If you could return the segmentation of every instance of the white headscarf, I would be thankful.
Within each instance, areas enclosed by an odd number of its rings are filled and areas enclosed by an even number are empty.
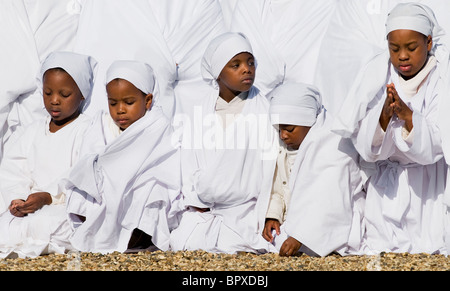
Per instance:
[[[427,11],[428,7],[421,5],[417,3],[401,3],[396,6],[388,15],[386,25],[386,36],[392,31],[402,29],[413,30],[421,33],[426,36],[433,35],[433,31],[434,25],[432,19],[429,17],[434,17],[434,13],[431,11]]]
[[[274,126],[280,124],[285,124],[301,126],[307,126],[311,127],[315,124],[317,116],[321,111],[322,105],[321,97],[318,89],[311,85],[300,83],[296,83],[285,83],[279,86],[270,93],[270,112],[272,119],[272,123]]]
[[[145,63],[139,61],[129,60],[117,60],[119,61],[114,61],[108,69],[106,75],[106,84],[115,79],[118,78],[126,80],[133,84],[133,85],[144,93],[149,94],[154,92],[155,84],[155,79],[154,72],[151,66]]]
[[[247,52],[253,55],[252,47],[246,36],[241,33],[231,32],[222,34],[212,40],[208,46],[203,56],[201,64],[201,70],[203,79],[209,83],[214,87],[217,88],[217,83],[216,81],[225,65],[236,55],[243,52]]]
[[[41,65],[41,69],[38,78],[38,82],[41,88],[43,87],[43,76],[48,69],[61,68],[71,76],[80,90],[84,98],[83,111],[89,105],[94,81],[94,77],[97,61],[90,56],[69,52],[51,52]]]

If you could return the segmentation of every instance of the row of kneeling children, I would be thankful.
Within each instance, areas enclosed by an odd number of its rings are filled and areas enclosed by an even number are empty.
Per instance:
[[[422,4],[406,3],[397,5],[388,16],[386,35],[389,47],[371,59],[358,76],[337,116],[332,117],[322,105],[320,92],[313,85],[286,81],[265,96],[253,85],[257,68],[257,59],[247,38],[241,33],[227,32],[213,39],[204,53],[201,65],[205,86],[192,94],[200,95],[196,103],[184,104],[172,118],[163,113],[158,77],[148,64],[134,60],[117,60],[110,66],[104,77],[109,109],[91,118],[82,113],[91,99],[96,62],[92,57],[71,52],[52,52],[41,65],[40,80],[47,117],[15,133],[4,152],[0,172],[4,211],[0,216],[0,257],[30,257],[73,250],[104,253],[146,250],[201,250],[226,253],[249,252],[258,254],[272,252],[287,256],[303,253],[314,256],[374,254],[384,252],[447,254],[449,198],[446,192],[447,166],[444,156],[449,153],[446,109],[450,100],[449,52],[439,41],[440,28],[431,10]]]

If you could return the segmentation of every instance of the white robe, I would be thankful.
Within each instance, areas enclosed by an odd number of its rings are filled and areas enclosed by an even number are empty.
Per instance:
[[[391,65],[387,66],[386,81],[379,84],[386,84],[393,82],[400,97],[413,111],[413,137],[405,139],[403,122],[394,116],[391,120],[384,136],[380,139],[375,138],[379,125],[379,118],[386,96],[386,87],[382,85],[377,89],[372,90],[375,94],[371,101],[364,96],[370,96],[363,84],[359,85],[360,98],[365,101],[352,110],[359,116],[363,117],[354,130],[349,127],[354,145],[363,159],[374,164],[367,189],[366,206],[364,212],[364,221],[366,229],[361,251],[367,254],[383,252],[438,253],[446,254],[445,237],[447,232],[446,225],[448,219],[443,200],[447,168],[443,156],[441,137],[438,124],[439,100],[440,88],[443,84],[439,74],[439,63],[427,76],[415,96],[408,98],[403,91],[398,74]],[[371,63],[388,63],[388,56],[380,53]],[[359,74],[370,83],[370,79],[363,77],[371,74],[371,65],[369,64],[366,71]],[[345,128],[342,123],[337,123],[336,128]],[[346,99],[346,108],[352,101]]]
[[[257,253],[275,250],[261,235],[264,223],[272,182],[276,159],[278,142],[277,135],[270,122],[268,113],[269,104],[265,97],[257,92],[257,88],[251,88],[242,112],[225,130],[219,121],[215,109],[218,91],[210,88],[209,95],[204,95],[203,103],[188,108],[181,114],[175,116],[174,125],[178,130],[182,129],[182,191],[187,209],[183,214],[180,224],[171,234],[171,246],[173,250],[203,250],[213,252],[235,253],[241,251]],[[209,211],[201,213],[190,207],[209,208]]]
[[[9,138],[14,131],[38,119],[47,115],[42,100],[42,95],[38,88],[36,78],[39,72],[41,62],[53,51],[64,50],[68,51],[72,50],[74,43],[74,38],[78,25],[77,3],[73,0],[48,0],[44,1],[36,0],[27,1],[21,0],[5,0],[0,2],[0,35],[2,39],[0,46],[0,62],[2,66],[0,73],[0,160],[2,156],[2,145],[8,142]]]
[[[362,179],[357,153],[349,139],[345,139],[330,131],[332,120],[324,109],[298,149],[296,160],[291,170],[289,182],[291,194],[290,202],[285,221],[282,226],[282,234],[275,237],[275,246],[279,249],[286,238],[290,236],[302,243],[301,251],[311,255],[325,256],[335,251],[342,255],[352,254],[359,249],[362,233],[362,216],[364,197]]]
[[[336,5],[336,0],[322,0],[318,1],[302,0],[279,1],[269,0],[247,0],[237,2],[230,25],[230,30],[243,33],[249,38],[258,66],[255,82],[255,86],[259,88],[263,94],[267,94],[282,82],[293,81],[314,84],[314,75],[321,41]]]
[[[71,230],[66,218],[65,207],[65,194],[64,189],[60,187],[59,182],[68,174],[70,169],[79,159],[79,152],[84,132],[90,124],[90,118],[82,114],[78,118],[55,133],[49,132],[49,117],[29,125],[7,152],[1,164],[0,173],[0,179],[1,195],[7,207],[13,199],[22,199],[26,200],[29,194],[42,191],[49,192],[52,196],[52,204],[24,217],[15,217],[6,209],[2,209],[3,213],[0,217],[0,256],[4,257],[16,255],[20,257],[32,257],[48,253],[61,253],[72,248],[68,240]]]
[[[150,111],[115,138],[108,137],[110,129],[104,127],[104,114],[100,113],[85,137],[86,143],[92,145],[84,147],[96,150],[86,154],[74,168],[66,182],[68,199],[67,210],[74,232],[70,240],[75,249],[88,252],[110,253],[116,251],[125,252],[134,229],[138,228],[152,237],[152,241],[157,248],[165,251],[169,249],[169,235],[171,230],[178,225],[178,202],[180,195],[180,166],[179,147],[172,143],[172,126],[160,107],[153,107]],[[83,215],[86,219],[82,224],[76,215]]]

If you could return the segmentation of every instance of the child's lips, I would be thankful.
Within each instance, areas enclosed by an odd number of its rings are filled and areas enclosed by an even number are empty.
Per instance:
[[[118,119],[117,122],[121,125],[127,124],[128,123],[128,119]]]
[[[253,78],[246,78],[241,81],[245,84],[253,84],[254,80]]]
[[[406,72],[411,70],[412,66],[410,65],[400,65],[399,68],[401,71]]]
[[[62,113],[58,110],[51,110],[50,113],[52,117],[59,117],[61,114]]]

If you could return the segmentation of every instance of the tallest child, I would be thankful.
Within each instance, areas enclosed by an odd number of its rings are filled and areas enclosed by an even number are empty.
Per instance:
[[[269,101],[253,86],[256,68],[251,46],[246,37],[239,33],[225,33],[214,39],[207,48],[202,60],[202,76],[209,85],[208,90],[199,104],[192,106],[182,106],[188,109],[175,116],[175,124],[179,123],[178,117],[183,116],[182,125],[183,131],[181,156],[182,176],[182,191],[186,208],[179,225],[171,234],[171,245],[174,250],[203,250],[211,252],[234,253],[242,251],[256,253],[267,252],[271,246],[261,235],[270,192],[276,158],[277,143],[275,131],[271,125],[269,117]],[[201,129],[191,122],[201,122]]]
[[[363,159],[374,164],[373,171],[368,181],[365,208],[365,232],[362,252],[367,253],[392,252],[427,253],[448,254],[445,243],[447,214],[444,204],[444,192],[447,167],[443,158],[441,136],[443,132],[439,123],[439,108],[448,94],[445,89],[448,83],[448,53],[441,40],[444,35],[431,9],[424,5],[415,3],[404,3],[396,6],[389,14],[386,23],[387,49],[372,60],[360,74],[356,80],[356,85],[350,89],[350,94],[343,106],[335,128],[338,132],[346,137],[351,137],[356,148]]]

